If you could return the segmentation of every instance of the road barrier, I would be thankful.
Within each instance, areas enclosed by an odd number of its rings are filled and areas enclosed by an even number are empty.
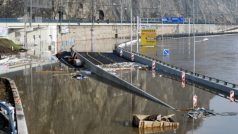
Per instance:
[[[122,47],[117,47],[115,51],[113,52],[118,55],[120,55],[119,54],[121,50],[123,54],[124,55],[120,56],[128,60],[131,60],[131,55],[134,54],[134,62],[136,62],[147,65],[151,68],[152,68],[152,65],[153,61],[156,61],[156,65],[155,69],[157,72],[161,72],[172,76],[182,80],[181,77],[183,71],[185,72],[185,76],[187,81],[194,83],[200,86],[204,86],[213,89],[213,91],[218,92],[228,97],[230,95],[230,91],[234,91],[235,98],[237,98],[238,94],[238,89],[237,91],[238,85],[236,85],[236,84],[214,78],[200,74],[189,71],[164,62],[157,59],[146,56],[139,53],[133,52],[131,54],[131,51],[127,50]]]

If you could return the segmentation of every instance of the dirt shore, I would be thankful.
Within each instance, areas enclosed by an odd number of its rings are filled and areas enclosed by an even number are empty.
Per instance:
[[[0,99],[1,101],[5,101],[6,99],[6,86],[4,82],[0,80]]]
[[[2,79],[0,79],[0,101],[4,101],[8,103],[11,103],[12,106],[14,106],[14,101],[12,92],[9,84],[7,84],[7,81]]]

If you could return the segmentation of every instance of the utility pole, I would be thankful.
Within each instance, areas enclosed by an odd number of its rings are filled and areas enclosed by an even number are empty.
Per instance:
[[[120,16],[121,24],[122,26],[122,20],[123,22],[122,17],[123,11],[122,13],[123,7],[122,0],[121,1],[121,11]]]
[[[137,28],[136,32],[137,42],[137,51],[136,51],[138,54],[139,50],[139,32],[140,28],[139,30],[140,21],[140,17],[138,15],[137,17]]]
[[[130,35],[131,37],[130,36],[131,42],[130,46],[131,46],[130,48],[131,50],[131,54],[132,52],[132,38],[133,34],[132,27],[132,21],[133,17],[132,10],[132,0],[130,0],[130,11],[131,23],[131,27],[130,25],[131,31]]]
[[[94,42],[94,12],[95,14],[94,9],[95,11],[94,6],[94,0],[91,0],[92,4],[91,2],[92,6],[91,13],[91,20],[92,18],[91,23],[91,52],[95,51],[94,50],[93,48]]]
[[[25,1],[24,7],[25,5],[24,10],[24,48],[27,48],[27,30],[26,32],[27,25],[26,27],[27,19],[27,1]]]
[[[161,28],[161,33],[162,35],[161,34],[162,47],[164,47],[163,44],[164,44],[163,39],[163,17],[162,6],[162,2],[160,0],[160,6],[161,20],[161,25],[162,23]]]
[[[32,6],[32,0],[30,0],[30,28],[32,25],[32,8],[33,4]]]
[[[193,59],[194,57],[193,61],[194,59],[193,66],[193,74],[195,74],[196,69],[195,71],[196,60],[195,62],[196,58],[195,56],[196,56],[195,52],[196,54],[196,49],[195,38],[196,40],[195,35],[195,23],[194,25],[195,21],[195,13],[194,9],[195,11],[194,7],[195,3],[194,5],[194,0],[191,2],[193,2],[192,5],[193,9],[192,7],[193,11],[193,48],[194,46],[193,51]],[[193,85],[193,92],[192,96],[196,95],[195,94],[195,85]],[[193,119],[193,123],[194,125],[194,121]],[[193,107],[194,109],[194,106]]]
[[[193,68],[193,72],[194,74],[196,70],[195,69],[195,63],[196,65],[195,58],[196,60],[195,55],[196,57],[195,52],[196,50],[195,49],[196,45],[195,47],[195,13],[194,9],[195,11],[194,6],[194,0],[193,1],[193,39],[194,53],[194,57],[193,55],[194,61]]]

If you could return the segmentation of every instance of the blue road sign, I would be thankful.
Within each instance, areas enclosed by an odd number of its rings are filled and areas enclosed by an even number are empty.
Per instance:
[[[166,56],[170,55],[170,53],[169,49],[163,49],[163,55]]]
[[[176,23],[181,24],[185,22],[185,18],[183,17],[163,17],[162,20],[163,23]]]

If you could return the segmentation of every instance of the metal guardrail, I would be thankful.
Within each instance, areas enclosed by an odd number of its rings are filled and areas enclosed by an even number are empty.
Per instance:
[[[42,23],[40,22],[45,23],[92,23],[92,21],[91,20],[81,19],[72,19],[62,20],[46,18],[41,18],[43,19],[38,20],[40,19],[32,19],[32,23]],[[0,18],[0,23],[24,23],[24,18]],[[146,19],[144,17],[141,21],[141,23],[157,23],[162,24],[161,19],[155,18],[150,18]],[[121,23],[121,21],[120,20],[116,21],[118,20],[95,20],[94,23]],[[180,23],[164,22],[163,23],[164,24],[189,24],[188,22]],[[131,23],[131,21],[130,20],[126,21],[124,21],[126,20],[122,21],[122,23]],[[207,24],[205,23],[195,23],[198,24]],[[30,22],[30,19],[28,19],[27,22]],[[134,23],[136,23],[135,19],[133,22]],[[216,24],[214,23],[209,23],[212,24]]]
[[[219,88],[223,88],[219,90],[221,90],[227,94],[225,95],[229,95],[229,93],[228,91],[234,90],[235,92],[236,98],[238,95],[238,89],[237,91],[238,85],[236,84],[215,78],[204,75],[203,74],[195,73],[191,71],[180,68],[170,64],[164,62],[154,58],[149,57],[133,51],[135,58],[134,58],[136,61],[136,56],[147,59],[147,60],[151,63],[147,65],[150,67],[152,67],[152,61],[156,61],[157,64],[161,66],[160,70],[157,65],[157,71],[163,71],[168,74],[173,75],[174,75],[180,79],[181,79],[181,75],[182,71],[184,71],[186,75],[187,80],[189,80],[193,82],[193,83],[202,84],[209,87],[218,89]],[[127,55],[122,55],[129,60],[132,60],[130,59],[131,53],[132,52],[122,48],[117,47],[116,50],[117,54],[119,54],[121,50],[127,53]],[[206,84],[205,83],[205,82],[203,81],[205,81],[210,82]],[[200,80],[204,80],[202,81]],[[225,90],[222,90],[223,89]]]
[[[64,20],[60,20],[52,19],[42,18],[42,20],[40,20],[40,21],[36,19],[32,19],[32,23],[85,23],[83,22],[87,23],[91,23],[89,21],[74,19]],[[24,19],[22,18],[0,18],[0,23],[24,23]],[[27,22],[30,22],[30,20],[27,20]]]
[[[15,116],[14,107],[10,105],[3,101],[0,101],[0,107],[3,112],[0,114],[2,114],[7,117],[9,124],[10,133],[15,134],[17,133],[16,127],[16,123]]]

